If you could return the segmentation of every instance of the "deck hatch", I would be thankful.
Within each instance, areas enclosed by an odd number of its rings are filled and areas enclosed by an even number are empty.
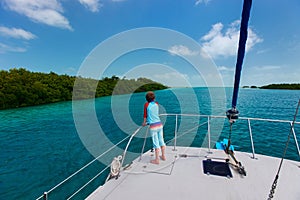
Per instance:
[[[221,162],[213,161],[209,159],[205,160],[203,160],[203,167],[204,173],[210,175],[210,174],[219,176],[232,177],[232,174],[230,169],[228,163],[224,162]]]

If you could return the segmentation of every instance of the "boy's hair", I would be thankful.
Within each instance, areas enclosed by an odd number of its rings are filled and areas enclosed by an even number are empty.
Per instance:
[[[146,95],[146,99],[148,102],[152,102],[155,98],[155,96],[154,92],[150,91],[149,92],[148,91]]]

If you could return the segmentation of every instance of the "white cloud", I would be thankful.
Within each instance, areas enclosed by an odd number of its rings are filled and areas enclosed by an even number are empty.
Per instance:
[[[5,44],[1,43],[0,44],[0,53],[13,52],[25,52],[26,50],[25,48],[17,47],[9,46]]]
[[[21,39],[30,40],[36,38],[36,36],[30,32],[26,31],[22,29],[14,28],[9,28],[1,26],[0,27],[0,35],[7,37],[13,37],[11,38]]]
[[[271,65],[267,65],[263,66],[257,66],[253,68],[256,70],[274,70],[281,69],[281,66]]]
[[[261,49],[263,50],[259,50],[258,49],[257,54],[263,54],[270,51],[270,49]]]
[[[191,50],[187,47],[183,45],[177,45],[170,47],[168,51],[170,53],[173,55],[188,56],[193,56],[198,54],[198,52],[197,51],[193,51]]]
[[[4,6],[8,9],[12,11],[16,12],[27,17],[31,20],[37,23],[40,23],[48,25],[65,29],[72,30],[72,28],[67,18],[66,18],[62,15],[63,11],[63,9],[59,2],[56,0],[4,0]]]
[[[203,3],[206,4],[207,4],[212,0],[196,0],[195,3],[196,6]]]
[[[175,78],[176,80],[181,79],[188,79],[188,75],[186,74],[182,74],[178,72],[170,72],[168,73],[154,74],[154,77],[157,78],[161,79],[162,80]]]
[[[216,23],[218,24],[214,24],[212,27],[212,28],[209,32],[209,33],[202,37],[202,40],[206,41],[207,40],[211,40],[216,37],[219,36],[220,38],[221,34],[221,30],[223,29],[223,24],[221,23]]]
[[[255,85],[259,86],[277,83],[299,83],[299,79],[300,69],[298,69],[297,65],[293,66],[290,66],[294,69],[293,70],[289,70],[286,65],[279,66],[275,65],[266,65],[262,66],[257,66],[247,69],[245,68],[246,73],[247,75],[243,77],[242,81],[242,85]]]
[[[218,69],[220,71],[235,71],[235,70],[232,66],[232,68],[224,66],[219,66]]]
[[[213,25],[211,30],[205,35],[201,38],[201,41],[203,41],[202,45],[203,47],[211,57],[216,58],[216,57],[225,56],[225,57],[230,56],[236,55],[238,47],[239,33],[239,29],[240,21],[237,20],[230,24],[229,28],[223,32],[222,31],[224,27],[222,23],[218,23]],[[248,28],[248,35],[246,47],[246,51],[248,51],[254,47],[254,45],[263,41],[263,39],[258,36],[251,28]]]
[[[99,10],[102,6],[102,5],[99,0],[80,0],[78,1],[88,9],[93,12],[98,12]]]
[[[187,74],[183,74],[178,72],[166,72],[168,73],[153,74],[152,77],[153,77],[152,79],[157,81],[158,82],[162,83],[168,86],[175,87],[186,87],[190,86],[189,80],[189,76]]]

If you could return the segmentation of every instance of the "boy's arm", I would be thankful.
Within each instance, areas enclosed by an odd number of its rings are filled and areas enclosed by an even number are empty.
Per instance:
[[[147,124],[147,108],[149,103],[148,102],[144,104],[144,108],[143,119],[143,124],[141,125],[146,126]]]
[[[147,119],[148,118],[144,118],[143,123],[142,125],[145,126],[147,125],[147,121],[146,123]]]

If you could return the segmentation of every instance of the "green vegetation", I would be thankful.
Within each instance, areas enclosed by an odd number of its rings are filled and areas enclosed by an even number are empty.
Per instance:
[[[281,89],[296,90],[300,90],[300,84],[288,84],[284,83],[286,84],[272,84],[260,87],[262,89]]]
[[[37,72],[31,72],[23,68],[17,69],[13,68],[8,71],[0,70],[0,109],[4,109],[29,106],[51,103],[62,101],[66,101],[74,99],[82,99],[105,96],[130,93],[135,92],[142,92],[152,90],[157,90],[166,89],[167,87],[161,84],[145,78],[141,78],[128,80],[124,78],[123,79],[113,76],[110,78],[106,77],[99,81],[94,79],[63,75],[59,75],[51,71],[49,74]],[[73,92],[74,82],[75,84],[75,89]]]
[[[255,86],[243,86],[243,88],[250,88],[257,89],[255,88],[266,89],[279,89],[294,90],[300,90],[300,84],[288,84],[284,83],[286,84],[271,84],[259,87]]]

